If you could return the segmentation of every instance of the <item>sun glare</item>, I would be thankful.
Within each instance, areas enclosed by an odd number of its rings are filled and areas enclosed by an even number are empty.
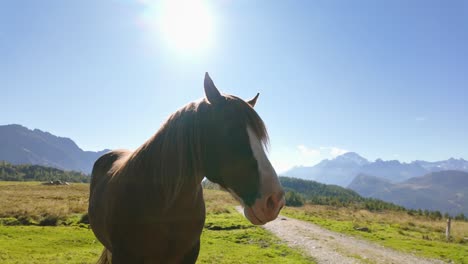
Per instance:
[[[193,52],[208,48],[211,43],[213,35],[213,17],[209,9],[208,2],[201,0],[167,0],[160,3],[157,13],[156,18],[152,19],[156,24],[158,31],[166,42],[172,47],[180,51],[186,51]]]

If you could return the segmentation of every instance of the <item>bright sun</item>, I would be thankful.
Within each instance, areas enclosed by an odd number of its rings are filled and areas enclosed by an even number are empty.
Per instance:
[[[160,31],[164,39],[168,42],[170,46],[179,50],[190,51],[194,51],[208,48],[213,36],[213,17],[206,2],[202,0],[167,0],[162,3],[157,22]]]

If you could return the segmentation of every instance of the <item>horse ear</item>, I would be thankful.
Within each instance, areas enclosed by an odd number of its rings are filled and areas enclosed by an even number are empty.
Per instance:
[[[208,73],[209,72],[206,72],[204,82],[204,88],[206,97],[211,104],[214,104],[222,100],[222,96],[219,91],[214,84]]]
[[[252,99],[248,101],[248,104],[252,106],[253,107],[254,107],[259,96],[259,93],[257,93],[257,95]]]

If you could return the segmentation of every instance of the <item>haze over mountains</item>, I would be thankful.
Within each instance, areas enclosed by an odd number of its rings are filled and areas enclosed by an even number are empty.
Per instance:
[[[396,160],[386,161],[379,159],[372,162],[353,152],[349,152],[330,160],[326,159],[311,167],[296,167],[282,174],[285,176],[311,180],[327,184],[333,184],[352,189],[362,196],[376,198],[410,208],[436,210],[453,214],[463,213],[468,215],[468,161],[461,159],[450,159],[442,161],[432,162],[419,160],[408,163],[403,163]],[[69,138],[59,137],[37,129],[31,130],[20,125],[2,125],[0,129],[0,159],[15,164],[30,164],[54,167],[59,169],[80,171],[89,174],[96,159],[109,150],[95,152],[82,150]]]
[[[53,167],[66,170],[72,170],[84,172],[89,174],[96,159],[109,150],[96,152],[90,151],[85,151],[78,147],[75,142],[68,138],[58,137],[47,132],[42,131],[38,129],[31,130],[21,125],[2,125],[0,128],[0,159],[15,164],[33,164]]]
[[[412,209],[421,209],[436,210],[453,215],[461,213],[468,215],[468,160],[451,158],[447,160],[434,162],[420,161],[414,161],[410,163],[402,163],[396,160],[386,161],[378,159],[372,163],[356,153],[349,152],[330,160],[324,160],[312,167],[296,167],[282,174],[286,176],[318,181],[323,183],[339,185],[353,190],[365,197],[375,198],[394,203]]]
[[[286,176],[312,180],[328,184],[334,184],[346,187],[350,184],[357,175],[362,174],[380,177],[390,182],[401,182],[414,177],[419,177],[432,172],[447,170],[451,170],[468,171],[468,161],[461,159],[456,159],[452,158],[447,160],[434,162],[422,161],[414,161],[410,163],[403,163],[397,160],[386,161],[378,159],[373,162],[367,160],[356,153],[352,152],[348,152],[331,160],[326,159],[314,166],[310,167],[295,167],[288,171],[282,174]]]
[[[407,208],[418,209],[438,210],[444,212],[454,215],[461,213],[468,215],[468,172],[449,170],[430,173],[421,177],[415,177],[399,183],[393,183],[385,179],[369,175],[361,174],[356,177],[348,187],[365,197],[370,197],[379,199],[401,205]]]

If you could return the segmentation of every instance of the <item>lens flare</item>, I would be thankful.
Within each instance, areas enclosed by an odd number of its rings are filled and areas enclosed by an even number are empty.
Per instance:
[[[194,52],[210,48],[213,39],[214,29],[213,16],[207,1],[199,0],[167,0],[154,2],[150,1],[145,2],[146,8],[142,17],[143,24],[152,31],[153,34],[157,34],[159,40],[163,41],[172,48],[181,51]]]

